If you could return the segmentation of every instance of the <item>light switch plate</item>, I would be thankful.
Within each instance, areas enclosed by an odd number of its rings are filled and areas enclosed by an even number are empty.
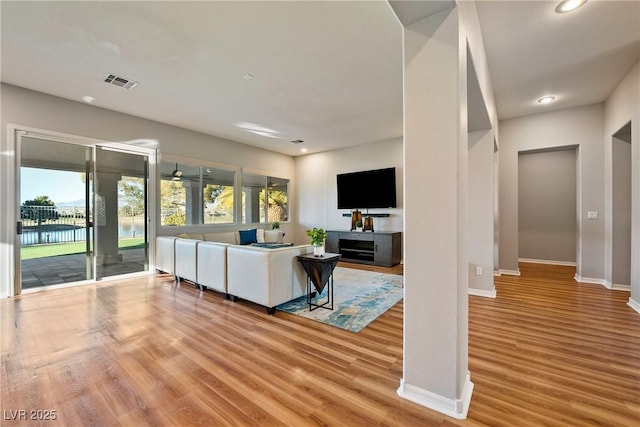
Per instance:
[[[587,214],[587,218],[590,219],[598,219],[598,211],[588,211]]]

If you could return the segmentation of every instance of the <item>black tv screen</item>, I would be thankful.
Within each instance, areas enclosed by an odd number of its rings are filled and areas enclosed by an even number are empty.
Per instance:
[[[338,209],[386,208],[393,208],[397,207],[396,196],[396,184],[395,167],[389,168],[341,174],[337,174],[337,193]]]

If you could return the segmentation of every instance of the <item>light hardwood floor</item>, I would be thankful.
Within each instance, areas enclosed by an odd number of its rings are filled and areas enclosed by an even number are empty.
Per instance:
[[[572,268],[521,264],[522,277],[496,277],[497,299],[469,297],[469,365],[475,388],[467,421],[457,421],[400,398],[396,393],[402,373],[402,302],[394,307],[357,335],[283,312],[268,316],[262,308],[242,301],[234,303],[209,290],[202,294],[189,284],[175,285],[167,274],[36,293],[0,302],[2,361],[0,368],[2,425],[34,425],[6,420],[17,410],[54,410],[58,420],[41,425],[87,426],[92,425],[253,425],[404,426],[437,425],[539,426],[640,425],[640,316],[627,306],[628,293],[574,282]],[[402,273],[402,267],[377,271]]]

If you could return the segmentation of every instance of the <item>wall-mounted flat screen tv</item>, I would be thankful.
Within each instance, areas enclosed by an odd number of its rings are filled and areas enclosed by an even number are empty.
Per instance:
[[[395,167],[382,169],[372,170],[340,174],[337,175],[337,199],[338,209],[388,208],[393,208],[397,207],[396,196],[396,180]]]

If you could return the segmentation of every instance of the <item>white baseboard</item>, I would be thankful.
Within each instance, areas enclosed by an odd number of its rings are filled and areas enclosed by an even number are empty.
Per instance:
[[[495,288],[491,291],[487,290],[483,290],[471,288],[468,289],[468,294],[471,295],[490,298],[496,298],[497,294]]]
[[[608,289],[611,289],[611,284],[606,281],[606,280],[603,279],[589,278],[579,276],[576,272],[574,279],[578,282],[590,284],[597,284],[602,286]]]
[[[501,272],[498,270],[493,272],[494,276],[494,277],[498,277],[501,276]]]
[[[631,291],[631,287],[630,285],[618,284],[612,284],[610,287],[610,289],[630,292]],[[607,283],[608,285],[608,282]]]
[[[555,265],[564,266],[576,266],[576,262],[561,261],[549,260],[531,259],[525,258],[520,258],[519,257],[518,262],[532,263],[541,264]]]
[[[521,276],[519,275],[521,275],[519,270],[509,270],[501,269],[497,272],[501,275]]]
[[[638,313],[640,314],[640,303],[636,301],[631,298],[629,298],[629,300],[627,304],[628,305],[634,310]]]
[[[464,387],[460,399],[452,399],[442,396],[412,385],[408,384],[402,378],[400,386],[397,392],[399,396],[428,408],[457,419],[466,419],[474,386],[470,379],[470,375],[467,371]]]

